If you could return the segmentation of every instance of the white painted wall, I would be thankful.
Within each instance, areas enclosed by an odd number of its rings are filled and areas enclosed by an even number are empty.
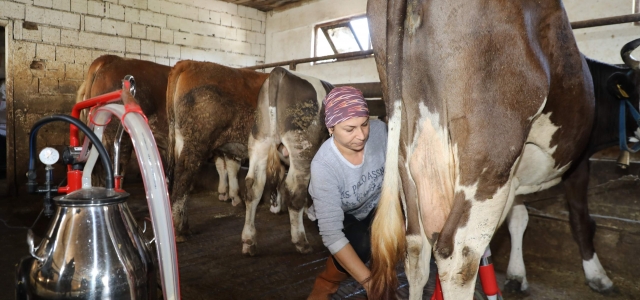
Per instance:
[[[311,57],[313,48],[313,28],[317,24],[366,13],[366,0],[317,0],[283,11],[267,13],[266,40],[266,63]],[[580,50],[588,56],[601,61],[611,63],[622,63],[619,53],[621,47],[627,42],[640,37],[640,27],[629,23],[586,29],[579,29],[574,31]],[[297,66],[297,71],[334,83],[346,83],[379,81],[373,58],[317,65],[301,64]],[[632,0],[565,0],[564,4],[570,21],[576,21],[628,14],[632,13]]]
[[[623,64],[619,52],[623,45],[634,39],[640,38],[640,26],[637,26],[632,23],[613,25],[599,27],[573,30],[581,52],[590,57],[608,63]],[[633,0],[564,0],[565,9],[571,22],[598,18],[602,18],[629,14],[633,13],[632,8]]]
[[[366,0],[321,0],[311,2],[283,11],[267,13],[266,25],[266,63],[285,61],[295,59],[312,57],[313,46],[313,31],[315,25],[348,17],[366,14]],[[371,82],[378,82],[379,78],[373,58],[312,65],[308,63],[297,65],[296,71],[324,80],[333,84],[344,83]]]

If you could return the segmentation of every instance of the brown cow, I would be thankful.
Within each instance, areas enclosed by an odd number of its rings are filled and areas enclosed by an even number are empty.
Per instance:
[[[587,159],[599,151],[619,144],[619,120],[620,100],[610,91],[618,89],[618,85],[625,90],[633,106],[637,109],[640,92],[640,76],[638,76],[638,64],[630,55],[631,51],[640,45],[640,38],[625,45],[620,53],[627,66],[616,66],[585,58],[592,77],[595,97],[595,118],[586,152],[583,159]],[[575,173],[580,180],[565,180],[565,197],[572,207],[578,207],[570,215],[571,228],[575,239],[579,245],[587,284],[593,289],[599,292],[607,292],[614,288],[613,283],[600,263],[595,251],[593,236],[596,230],[595,223],[588,213],[587,198],[588,181],[590,169],[589,163],[576,165],[575,170],[566,172],[571,174]],[[523,203],[516,200],[507,218],[508,226],[511,236],[511,251],[506,276],[505,289],[517,291],[527,291],[528,285],[522,251],[523,236],[528,220],[528,213]],[[639,126],[632,117],[628,117],[626,121],[626,132],[628,137],[633,136]]]
[[[157,144],[164,166],[166,166],[167,160],[166,156],[168,128],[168,121],[166,115],[166,90],[170,67],[144,60],[130,59],[112,55],[103,55],[92,62],[90,66],[85,80],[79,89],[77,95],[77,102],[117,90],[121,88],[121,80],[127,75],[133,75],[136,81],[136,99],[149,121],[149,125]],[[215,157],[216,167],[220,176],[218,192],[220,201],[225,201],[231,198],[235,206],[239,203],[237,173],[240,166],[238,161],[220,154]],[[132,145],[128,136],[125,132],[120,143],[119,175],[124,175],[132,154]],[[110,124],[107,128],[102,142],[111,150],[116,133],[117,125]],[[97,183],[101,182],[101,165],[98,164],[94,173]],[[111,157],[115,159],[113,151],[111,151]]]
[[[113,55],[103,55],[93,61],[89,68],[85,79],[78,91],[76,101],[78,102],[113,91],[121,89],[123,78],[127,75],[133,75],[136,81],[136,99],[149,121],[149,126],[153,133],[161,156],[165,160],[166,156],[168,127],[165,107],[167,80],[171,68],[163,65],[148,61],[125,58]],[[122,170],[122,176],[133,152],[131,140],[125,132],[122,138],[120,154]],[[118,127],[117,122],[113,122],[107,126],[103,139],[103,144],[110,149],[116,135],[116,131]],[[101,167],[99,163],[94,174],[99,178],[103,173],[97,169]],[[110,157],[114,157],[112,152]]]
[[[561,1],[403,0],[369,0],[368,12],[376,61],[382,83],[389,120],[389,135],[384,186],[372,229],[372,286],[370,299],[393,298],[396,284],[395,264],[404,258],[411,299],[422,299],[422,289],[428,278],[431,252],[435,256],[445,299],[471,299],[480,260],[496,229],[510,211],[515,195],[548,188],[565,179],[568,185],[580,184],[584,173],[575,171],[585,168],[589,160],[585,158],[593,123],[595,103],[591,78],[587,64],[579,52]],[[569,201],[570,213],[588,220],[587,203]],[[580,242],[591,238],[593,226],[578,226],[573,232]],[[593,253],[588,259],[595,265],[598,257]],[[406,221],[402,218],[404,205]]]
[[[323,99],[333,86],[321,80],[288,71],[279,67],[273,70],[261,89],[255,122],[249,141],[249,168],[246,178],[246,216],[242,236],[244,254],[254,255],[257,247],[256,239],[255,218],[256,209],[267,183],[269,187],[278,187],[278,194],[272,203],[271,211],[276,213],[283,209],[288,209],[291,223],[291,231],[292,241],[299,253],[310,253],[312,249],[307,240],[303,222],[303,213],[308,201],[308,187],[310,179],[310,164],[319,147],[329,135],[324,123],[324,112]],[[282,180],[284,173],[282,164],[289,166],[286,178]]]
[[[169,123],[169,141],[167,170],[171,195],[173,218],[177,241],[185,241],[188,228],[186,205],[192,182],[202,162],[212,158],[215,150],[236,158],[247,158],[247,145],[254,120],[254,114],[260,88],[269,75],[246,69],[235,69],[209,62],[181,61],[174,66],[169,75],[167,95],[167,112]]]

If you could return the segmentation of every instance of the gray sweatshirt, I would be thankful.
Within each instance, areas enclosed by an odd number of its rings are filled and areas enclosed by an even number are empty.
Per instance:
[[[342,231],[345,212],[352,215],[359,220],[364,219],[377,205],[380,197],[383,179],[385,159],[387,144],[387,129],[386,124],[378,120],[371,120],[369,137],[365,145],[363,162],[359,165],[354,165],[342,156],[335,144],[333,137],[324,142],[316,154],[311,164],[311,177],[309,187],[309,192],[313,200],[313,204],[320,232],[325,245],[333,255],[349,243]]]

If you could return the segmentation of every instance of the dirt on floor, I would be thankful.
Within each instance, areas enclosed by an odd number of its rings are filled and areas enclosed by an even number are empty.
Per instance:
[[[251,257],[242,255],[241,234],[244,222],[245,206],[234,207],[228,202],[220,202],[216,193],[217,185],[215,178],[209,177],[211,181],[203,182],[188,203],[188,216],[192,234],[187,242],[178,245],[182,299],[305,299],[311,290],[315,277],[322,269],[329,254],[323,245],[316,224],[305,217],[304,224],[313,252],[305,255],[297,253],[291,241],[288,214],[273,215],[266,204],[260,204],[256,217],[258,255]],[[530,212],[529,226],[524,239],[524,253],[529,289],[526,294],[504,291],[504,299],[640,299],[640,285],[636,283],[640,276],[640,261],[635,254],[640,248],[640,198],[637,194],[640,182],[636,176],[621,177],[614,171],[594,177],[589,191],[591,212],[599,226],[595,238],[599,259],[618,288],[614,293],[603,295],[594,292],[585,284],[577,244],[573,241],[567,220],[567,211],[564,205],[563,190],[559,187],[524,198]],[[0,200],[0,217],[5,224],[0,224],[0,284],[0,299],[13,299],[15,264],[28,253],[25,228],[14,228],[31,226],[38,215],[38,211],[18,214]],[[508,230],[502,225],[492,243],[493,259],[501,289],[510,249]],[[142,184],[129,182],[125,187],[133,196],[127,201],[131,210],[141,225],[148,213]],[[366,299],[362,288],[354,280],[346,280],[333,299]],[[423,299],[429,299],[433,290],[436,267],[432,261],[430,281],[425,288]],[[401,287],[397,294],[402,300],[408,297],[406,278],[399,265]],[[42,216],[35,224],[34,231],[41,238],[48,226],[48,220]],[[597,164],[599,171],[611,167],[611,163]]]

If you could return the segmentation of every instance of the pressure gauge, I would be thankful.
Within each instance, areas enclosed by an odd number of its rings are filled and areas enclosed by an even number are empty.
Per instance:
[[[58,161],[59,157],[59,152],[55,149],[50,147],[46,147],[40,152],[39,157],[42,163],[46,165],[52,165]]]

